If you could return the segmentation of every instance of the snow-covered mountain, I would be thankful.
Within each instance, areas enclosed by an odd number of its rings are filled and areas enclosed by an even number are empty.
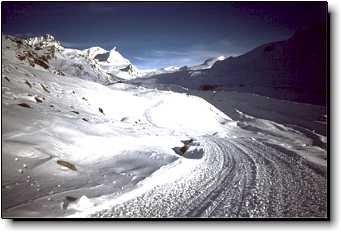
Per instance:
[[[171,73],[179,71],[181,67],[175,66],[171,66],[167,67],[158,69],[157,68],[151,69],[141,70],[142,74],[142,77],[146,78],[149,77],[162,74]]]
[[[122,79],[131,79],[142,76],[142,74],[129,60],[123,57],[115,47],[112,50],[108,51],[100,47],[92,47],[87,49],[81,50],[69,48],[64,48],[61,43],[52,36],[47,34],[43,36],[24,39],[6,35],[2,36],[3,40],[3,52],[10,54],[25,63],[33,67],[47,70],[52,73],[60,75],[64,75],[73,76],[101,83],[112,83]]]
[[[181,71],[196,71],[198,72],[192,74],[195,75],[198,73],[202,73],[199,71],[211,68],[216,62],[224,60],[225,58],[224,56],[220,56],[218,57],[213,57],[206,60],[201,64],[197,65],[189,66],[171,66],[159,69],[155,69],[147,70],[144,72],[142,76],[146,78],[146,77],[150,77],[162,74],[167,74],[176,72]]]
[[[151,83],[166,84],[177,84],[188,88],[201,89],[220,89],[235,90],[243,92],[250,92],[278,98],[324,105],[326,104],[327,70],[327,50],[326,29],[324,25],[317,25],[310,28],[296,32],[292,37],[287,40],[276,42],[268,43],[258,47],[243,55],[236,57],[231,57],[214,63],[211,68],[198,70],[193,69],[181,70],[170,73],[156,75],[144,80],[147,85]]]
[[[188,69],[190,70],[194,70],[192,71],[201,70],[208,69],[212,67],[217,61],[221,61],[226,59],[225,58],[224,56],[218,56],[220,57],[216,57],[210,58],[204,61],[202,64],[193,66]]]

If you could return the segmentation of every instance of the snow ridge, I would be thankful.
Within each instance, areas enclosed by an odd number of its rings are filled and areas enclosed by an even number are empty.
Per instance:
[[[50,47],[53,46],[59,49],[63,49],[60,42],[55,39],[54,36],[53,36],[49,34],[45,34],[45,35],[38,37],[33,37],[25,39],[25,42],[31,46],[37,48],[37,47],[42,48]]]

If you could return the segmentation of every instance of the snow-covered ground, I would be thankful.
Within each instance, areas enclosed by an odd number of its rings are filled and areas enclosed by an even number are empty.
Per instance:
[[[107,86],[70,75],[58,75],[37,66],[33,67],[15,56],[12,48],[3,48],[2,75],[2,217],[327,217],[327,162],[326,111],[325,107],[279,100],[251,94],[223,91],[198,91],[170,86],[140,86],[133,83],[114,83]]]

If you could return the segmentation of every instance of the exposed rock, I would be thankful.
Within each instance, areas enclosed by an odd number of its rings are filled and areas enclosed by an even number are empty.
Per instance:
[[[32,108],[29,104],[25,103],[20,103],[17,105],[27,108]]]
[[[45,92],[50,93],[50,90],[49,92],[48,87],[41,83],[42,84],[40,84],[44,91],[47,91]]]
[[[37,103],[42,103],[43,102],[42,98],[41,98],[37,96],[35,96],[34,99],[35,99]]]
[[[57,164],[58,164],[62,166],[66,167],[71,170],[76,171],[77,171],[77,169],[74,164],[72,164],[69,162],[62,160],[57,160]]]
[[[29,86],[28,87],[32,88],[32,84],[27,80],[25,80],[25,84]]]

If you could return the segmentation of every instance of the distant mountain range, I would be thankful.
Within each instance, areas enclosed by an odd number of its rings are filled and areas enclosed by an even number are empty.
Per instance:
[[[260,46],[238,57],[231,57],[213,62],[212,66],[205,69],[195,69],[191,68],[179,70],[175,72],[156,75],[147,79],[145,82],[157,84],[174,84],[183,86],[188,88],[201,89],[208,86],[210,90],[233,90],[245,92],[250,92],[272,97],[283,99],[322,105],[326,105],[327,87],[327,33],[325,24],[319,24],[303,30],[297,31],[292,37],[287,40],[268,43]]]
[[[227,90],[255,93],[276,98],[316,104],[321,105],[326,105],[327,87],[327,33],[325,24],[318,24],[304,30],[297,31],[292,37],[287,40],[264,44],[240,56],[226,58],[222,56],[208,59],[201,64],[189,67],[185,66],[181,67],[173,66],[161,69],[145,70],[140,70],[127,59],[120,54],[116,47],[108,51],[100,47],[93,47],[82,50],[66,48],[51,35],[29,38],[19,38],[7,35],[3,35],[2,51],[10,54],[28,65],[43,69],[55,74],[71,76],[93,81],[103,84],[110,84],[120,81],[134,80],[148,86],[167,85],[171,84],[193,89],[214,91]]]

